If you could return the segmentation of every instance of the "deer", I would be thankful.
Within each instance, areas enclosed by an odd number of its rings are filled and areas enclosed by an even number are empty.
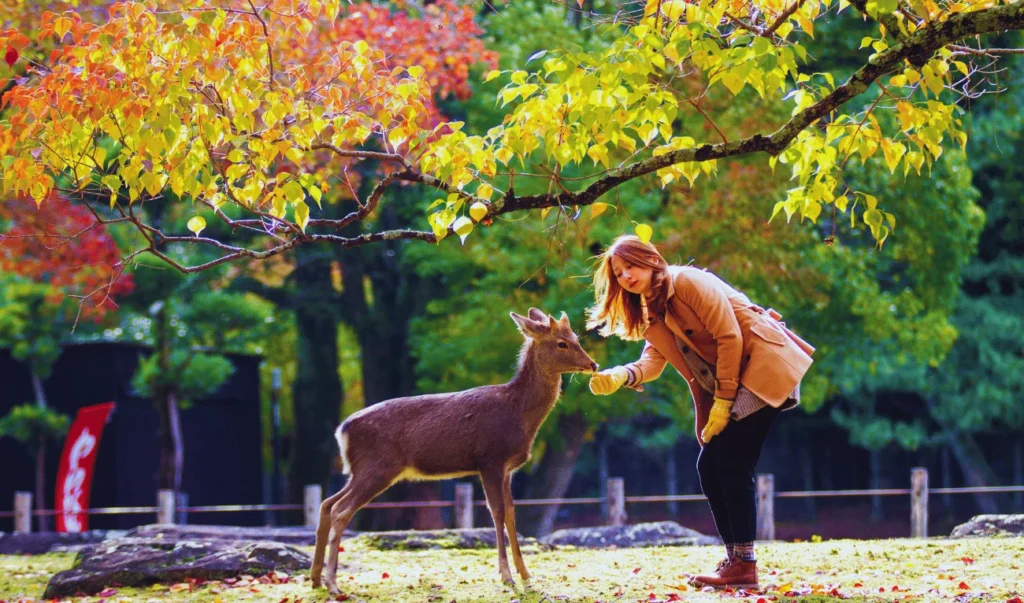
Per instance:
[[[313,588],[320,588],[324,577],[331,596],[340,594],[336,579],[340,539],[354,513],[400,480],[436,480],[479,475],[495,529],[499,575],[504,584],[515,586],[507,561],[504,534],[506,528],[515,566],[524,583],[529,584],[529,575],[522,558],[516,531],[511,486],[511,474],[528,461],[537,432],[559,398],[563,373],[595,373],[599,365],[583,350],[563,311],[559,321],[535,308],[530,308],[527,317],[509,313],[524,338],[514,377],[508,383],[482,386],[453,393],[425,394],[388,400],[365,408],[349,416],[335,431],[344,473],[349,478],[342,489],[322,502],[310,575]],[[323,566],[326,550],[326,573]]]

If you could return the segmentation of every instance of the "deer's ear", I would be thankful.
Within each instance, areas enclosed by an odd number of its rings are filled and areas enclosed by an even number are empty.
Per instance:
[[[514,312],[510,312],[511,317],[524,335],[534,338],[544,334],[547,330],[546,325],[542,325],[535,321],[517,314]]]
[[[529,318],[539,323],[543,323],[547,321],[548,317],[540,310],[536,308],[531,307],[528,312]]]
[[[567,314],[563,311],[559,320],[558,321],[559,324],[566,329],[569,330],[571,329],[570,323]]]

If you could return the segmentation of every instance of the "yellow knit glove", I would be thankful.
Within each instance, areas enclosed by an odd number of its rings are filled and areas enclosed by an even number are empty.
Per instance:
[[[618,366],[593,374],[591,377],[589,384],[591,392],[597,395],[608,395],[619,389],[627,380],[629,376],[628,370],[623,366]]]
[[[734,402],[732,401],[719,398],[715,398],[714,403],[710,411],[708,420],[701,435],[701,437],[705,444],[709,442],[714,436],[722,432],[729,422],[731,410]]]

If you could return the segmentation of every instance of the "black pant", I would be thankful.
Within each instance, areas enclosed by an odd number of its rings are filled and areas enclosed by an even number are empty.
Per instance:
[[[765,440],[780,410],[772,407],[765,407],[738,421],[730,421],[724,430],[704,446],[698,457],[697,467],[703,493],[707,497],[720,536],[725,544],[754,542],[756,535],[756,498],[755,469]]]

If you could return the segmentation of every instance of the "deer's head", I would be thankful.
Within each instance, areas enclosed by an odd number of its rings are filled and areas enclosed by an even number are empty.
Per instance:
[[[537,354],[536,359],[548,369],[564,373],[575,372],[590,373],[598,370],[598,365],[582,348],[575,333],[571,329],[567,315],[563,312],[560,319],[556,320],[552,317],[535,308],[530,308],[527,318],[510,311],[511,316],[525,337],[531,340]]]

